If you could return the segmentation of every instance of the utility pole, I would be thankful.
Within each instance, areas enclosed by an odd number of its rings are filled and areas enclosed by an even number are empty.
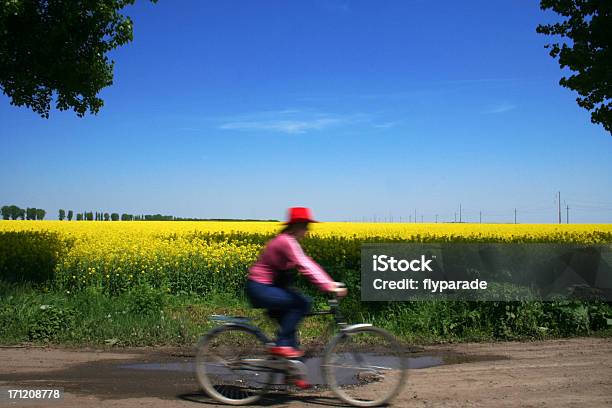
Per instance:
[[[482,211],[480,211],[479,214],[479,223],[482,223]]]
[[[423,223],[423,215],[421,215],[421,223]]]
[[[562,221],[561,218],[561,214],[560,197],[560,190],[558,193],[558,222],[560,225]]]
[[[462,220],[462,207],[460,203],[459,208],[459,221],[461,224]]]
[[[417,223],[417,211],[415,208],[414,218],[414,222]]]
[[[456,224],[457,220],[457,214],[455,211],[454,216],[454,221]]]
[[[409,223],[413,222],[412,221],[412,215],[409,215]]]
[[[438,214],[435,215],[436,223],[438,223]]]
[[[514,222],[516,225],[517,221],[517,211],[515,207],[514,212]]]
[[[566,203],[566,223],[569,224],[569,207]]]

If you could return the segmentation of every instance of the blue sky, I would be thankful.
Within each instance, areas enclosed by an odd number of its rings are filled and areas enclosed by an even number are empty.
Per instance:
[[[309,205],[320,220],[406,220],[417,211],[417,220],[453,220],[460,204],[465,209],[464,220],[475,221],[482,210],[484,222],[512,222],[516,207],[519,222],[556,222],[555,195],[561,190],[561,203],[569,205],[570,222],[612,222],[612,138],[601,126],[591,124],[588,112],[576,106],[574,93],[557,85],[562,72],[543,47],[549,39],[534,32],[538,23],[554,21],[556,15],[540,11],[536,1],[300,1],[159,1],[156,5],[141,1],[124,11],[134,19],[134,41],[111,54],[115,62],[115,83],[101,93],[106,105],[98,115],[79,118],[73,113],[52,111],[50,119],[43,119],[26,109],[10,106],[7,96],[0,96],[0,199],[0,203],[43,208],[55,219],[59,209],[168,214],[186,217],[283,218],[287,206]]]

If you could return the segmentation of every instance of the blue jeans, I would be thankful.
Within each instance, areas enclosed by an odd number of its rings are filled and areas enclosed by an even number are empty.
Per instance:
[[[276,286],[259,283],[251,280],[247,280],[246,291],[248,297],[254,307],[267,309],[269,316],[277,320],[280,326],[277,335],[276,346],[285,346],[298,347],[298,342],[296,336],[296,328],[306,313],[310,312],[312,301],[310,298],[294,290],[287,288],[283,288]]]

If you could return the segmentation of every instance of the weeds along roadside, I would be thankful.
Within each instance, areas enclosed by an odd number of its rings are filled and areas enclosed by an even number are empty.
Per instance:
[[[3,283],[0,293],[0,341],[3,345],[30,343],[49,343],[70,346],[94,345],[109,346],[149,346],[153,345],[192,346],[213,324],[207,320],[209,315],[220,313],[253,317],[255,323],[264,327],[271,337],[274,331],[273,324],[259,311],[251,309],[245,300],[219,295],[207,297],[192,295],[171,295],[157,289],[144,286],[118,295],[108,295],[90,288],[68,296],[60,292],[43,292],[30,286]],[[549,303],[539,302],[509,303],[481,302],[415,302],[407,304],[390,303],[385,310],[365,316],[365,320],[388,329],[407,342],[424,344],[440,342],[541,339],[580,335],[612,335],[609,326],[610,306],[602,303],[566,302]],[[320,342],[322,338],[331,334],[329,317],[308,318],[302,325],[300,334],[304,344]]]

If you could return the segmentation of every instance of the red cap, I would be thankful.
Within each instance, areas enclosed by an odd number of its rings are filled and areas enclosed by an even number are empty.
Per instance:
[[[310,209],[305,207],[291,207],[288,212],[288,221],[284,224],[290,224],[308,222],[310,223],[319,222],[312,219],[312,215]]]

